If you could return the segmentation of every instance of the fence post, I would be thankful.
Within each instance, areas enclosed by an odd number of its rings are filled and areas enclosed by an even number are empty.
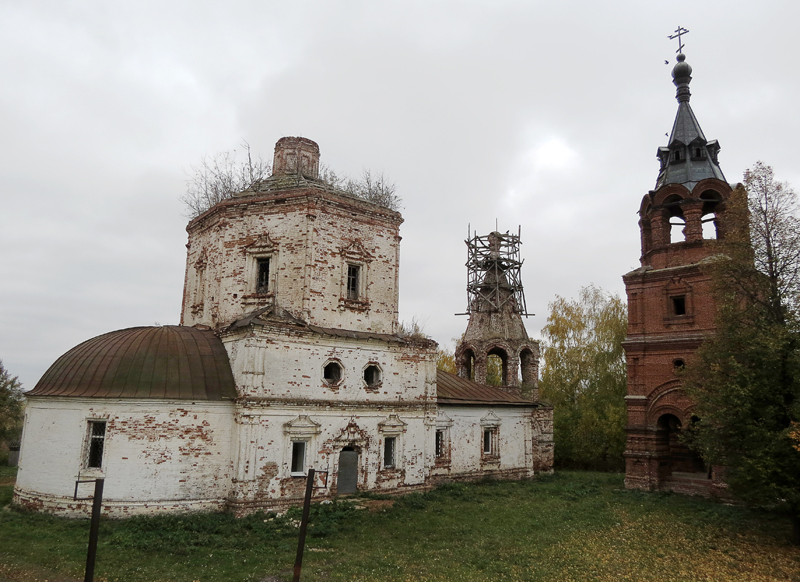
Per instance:
[[[305,542],[310,508],[310,504],[313,487],[315,470],[311,467],[308,472],[307,483],[303,508],[295,565],[294,570],[293,582],[299,582],[302,565]]]
[[[95,488],[93,500],[89,542],[84,582],[93,582],[98,538],[100,516],[102,507],[102,497],[103,493],[104,479],[100,478],[95,480]]]

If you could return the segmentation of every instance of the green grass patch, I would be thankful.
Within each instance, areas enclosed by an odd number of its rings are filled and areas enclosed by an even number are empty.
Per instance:
[[[533,481],[462,483],[448,484],[426,494],[410,494],[377,511],[358,510],[355,504],[370,503],[370,495],[352,501],[313,506],[302,580],[309,582],[323,581],[651,580],[800,580],[800,549],[788,544],[790,525],[775,516],[695,498],[624,491],[620,474],[565,472]],[[101,524],[97,569],[98,580],[208,582],[260,581],[269,575],[290,581],[297,541],[299,510],[293,510],[279,519],[262,513],[237,520],[226,513],[105,520]],[[7,510],[0,512],[0,562],[23,571],[44,569],[62,575],[81,577],[89,522]]]
[[[0,464],[0,480],[12,479],[16,477],[17,471],[17,467],[14,467],[3,464]]]

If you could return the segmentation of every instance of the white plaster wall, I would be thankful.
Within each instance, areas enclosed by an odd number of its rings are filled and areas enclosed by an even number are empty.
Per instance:
[[[234,429],[234,403],[176,401],[35,397],[28,400],[16,491],[20,502],[36,506],[40,501],[53,511],[70,510],[76,479],[103,477],[105,481],[104,500],[119,513],[156,511],[161,507],[196,506],[200,508],[221,507],[230,490],[232,471],[232,440]],[[84,468],[87,437],[87,420],[107,420],[102,470]],[[90,496],[92,485],[82,485],[78,494]]]
[[[338,469],[339,454],[344,446],[353,445],[359,452],[359,473],[358,486],[360,490],[406,490],[424,487],[427,482],[429,464],[426,460],[434,440],[426,420],[432,413],[432,409],[421,406],[362,406],[339,409],[323,406],[282,406],[271,404],[267,406],[241,406],[237,415],[240,433],[235,492],[236,499],[244,505],[255,502],[264,506],[277,505],[290,500],[297,501],[304,494],[305,478],[291,475],[292,440],[306,438],[287,435],[287,424],[304,417],[317,425],[316,433],[307,439],[306,470],[312,467],[319,472],[328,472],[327,482],[320,474],[314,496],[323,497],[335,492]],[[383,440],[386,435],[381,428],[380,423],[393,420],[391,414],[404,424],[402,431],[389,434],[396,437],[396,468],[388,471],[383,468]]]
[[[533,409],[526,407],[498,407],[440,405],[438,409],[453,421],[449,429],[450,451],[450,463],[446,470],[436,470],[437,474],[457,476],[469,473],[479,476],[483,472],[522,470],[533,476],[534,466],[533,431],[531,414]],[[484,428],[481,424],[481,420],[491,414],[499,418],[498,439],[499,464],[486,464],[482,462],[483,436]]]
[[[399,215],[368,203],[324,192],[312,190],[276,194],[270,198],[242,198],[219,207],[189,226],[189,237],[182,317],[183,325],[205,324],[215,327],[235,320],[243,314],[275,302],[296,316],[316,325],[380,333],[394,333],[397,320],[398,298]],[[341,304],[347,260],[341,251],[350,247],[349,254],[362,252],[349,246],[357,240],[368,256],[353,261],[362,263],[368,308],[354,309]],[[266,235],[274,245],[270,268],[273,279],[274,298],[254,298],[255,282],[253,270],[248,266],[248,247]],[[196,265],[201,256],[206,256],[206,265],[201,284]],[[197,298],[202,297],[202,308],[198,307]],[[276,203],[275,197],[284,199],[282,203]]]
[[[421,402],[435,400],[435,344],[410,344],[373,339],[356,339],[331,336],[304,331],[294,333],[277,327],[256,326],[249,332],[240,331],[222,338],[228,354],[239,394],[249,397],[290,399],[295,400],[320,400],[336,402]],[[333,359],[343,366],[343,377],[339,384],[331,386],[323,378],[323,367]],[[382,384],[376,389],[368,388],[364,380],[364,367],[372,363],[377,364],[382,372]]]

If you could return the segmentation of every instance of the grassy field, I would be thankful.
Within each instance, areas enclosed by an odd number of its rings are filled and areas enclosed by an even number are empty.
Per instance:
[[[427,581],[712,580],[727,581],[800,580],[800,548],[789,545],[790,523],[770,515],[687,497],[624,491],[620,474],[562,472],[535,481],[452,484],[424,495],[414,494],[391,502],[369,497],[356,500],[368,509],[357,509],[352,502],[313,507],[302,580],[307,581]],[[291,520],[300,516],[293,513],[273,520],[262,514],[240,519],[221,514],[102,521],[95,580],[118,581],[224,582],[290,580],[298,531]],[[7,509],[0,511],[0,582],[69,582],[82,577],[89,521],[61,519]],[[9,502],[12,473],[0,472],[0,505]]]

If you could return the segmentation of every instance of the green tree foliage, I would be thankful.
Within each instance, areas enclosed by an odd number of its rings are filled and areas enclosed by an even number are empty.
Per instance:
[[[717,243],[720,254],[712,269],[718,310],[716,334],[702,345],[686,372],[686,388],[697,404],[698,421],[691,440],[709,463],[726,465],[725,479],[738,499],[784,511],[793,519],[795,543],[800,543],[800,452],[798,444],[797,422],[800,418],[800,320],[797,309],[800,290],[800,222],[796,217],[796,194],[786,185],[775,181],[772,168],[759,162],[745,173],[745,190],[737,189],[727,205],[725,236]]]
[[[620,471],[624,466],[623,457],[625,438],[626,411],[624,401],[626,390],[626,364],[622,344],[627,332],[627,317],[626,304],[618,297],[591,285],[581,289],[578,300],[569,300],[559,297],[549,305],[550,311],[546,325],[542,331],[544,338],[544,363],[540,385],[541,398],[554,406],[555,461],[558,466]]]
[[[442,347],[437,348],[436,361],[437,369],[456,374],[457,372],[455,361],[454,352]]]
[[[502,359],[498,355],[491,354],[487,357],[486,370],[486,384],[492,386],[502,386]]]
[[[16,376],[13,378],[5,368],[0,359],[0,442],[10,442],[17,441],[21,434],[24,399],[21,388],[21,384]]]

